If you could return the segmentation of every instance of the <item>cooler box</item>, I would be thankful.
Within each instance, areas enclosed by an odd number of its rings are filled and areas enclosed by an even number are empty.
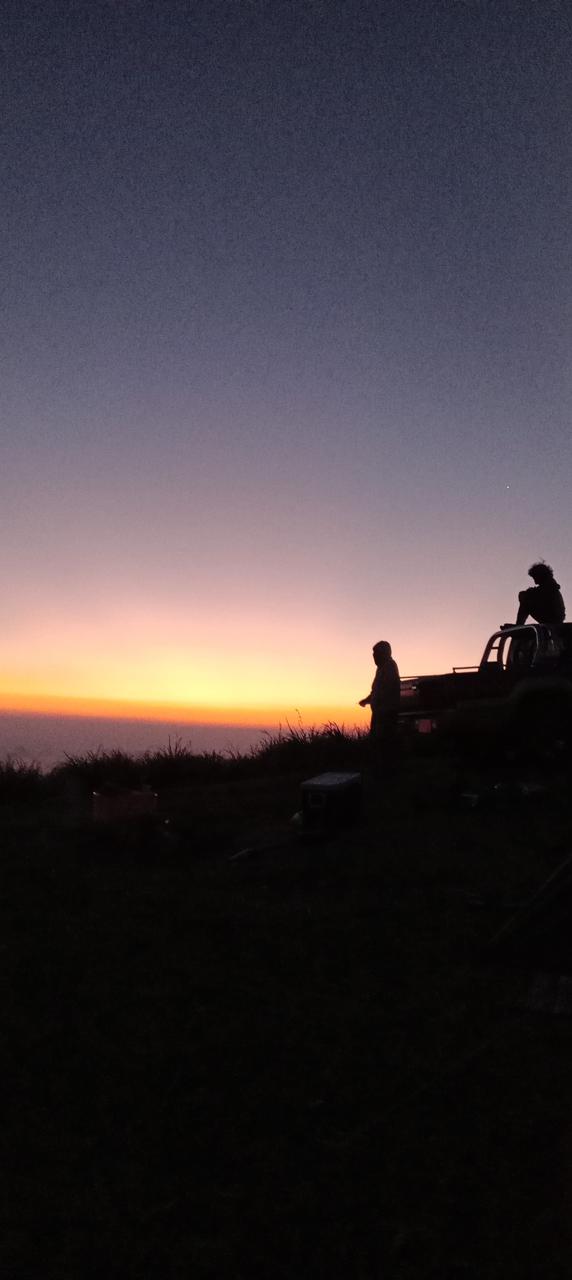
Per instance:
[[[304,826],[326,826],[330,827],[347,825],[356,820],[360,813],[362,795],[361,774],[353,772],[327,772],[312,778],[302,783],[302,813]]]

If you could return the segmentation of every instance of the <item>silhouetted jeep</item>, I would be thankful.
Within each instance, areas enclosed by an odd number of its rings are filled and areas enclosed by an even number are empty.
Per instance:
[[[488,641],[480,664],[475,667],[459,667],[447,674],[404,679],[401,683],[400,725],[403,730],[416,734],[436,734],[445,739],[462,740],[496,737],[514,745],[545,745],[556,742],[572,743],[572,622],[550,626],[537,624],[509,627],[495,632]]]

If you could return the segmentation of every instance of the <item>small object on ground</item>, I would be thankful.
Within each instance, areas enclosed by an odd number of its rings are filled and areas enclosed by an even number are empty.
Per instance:
[[[481,797],[478,792],[465,791],[460,794],[460,801],[463,808],[473,809],[477,807],[480,801]]]
[[[175,849],[179,847],[181,843],[181,838],[179,832],[174,828],[170,818],[166,817],[162,822],[159,831],[161,845],[166,849]]]
[[[361,774],[356,772],[325,772],[301,783],[303,825],[307,827],[330,828],[348,825],[357,820],[361,810],[362,794],[362,783]]]
[[[262,841],[253,845],[246,846],[235,853],[229,856],[228,861],[232,862],[283,849],[291,843],[291,838],[287,836],[271,840]]]
[[[248,846],[229,856],[229,861],[232,862],[242,859],[254,856],[259,850],[257,847]]]
[[[547,788],[544,784],[537,782],[527,782],[520,780],[519,781],[503,782],[499,782],[495,784],[493,790],[496,799],[503,801],[516,801],[541,798],[545,795]]]
[[[545,784],[536,782],[521,782],[519,785],[519,791],[521,796],[526,799],[538,799],[543,798],[546,794],[548,789]]]
[[[158,794],[150,790],[123,790],[114,792],[94,791],[92,795],[92,818],[98,822],[111,822],[153,814],[157,812]]]
[[[523,801],[531,801],[543,799],[547,793],[547,786],[543,783],[516,781],[500,781],[492,785],[486,785],[476,790],[464,790],[459,795],[459,802],[462,808],[468,809],[483,808],[492,808],[519,803]]]
[[[572,1016],[572,976],[543,972],[539,972],[535,976],[531,985],[520,1002],[520,1007],[535,1012],[544,1012],[554,1015],[563,1015]]]

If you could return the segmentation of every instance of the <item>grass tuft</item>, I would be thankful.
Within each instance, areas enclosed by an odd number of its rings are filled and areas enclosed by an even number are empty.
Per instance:
[[[366,760],[368,735],[359,731],[346,731],[344,727],[331,722],[321,727],[304,728],[303,724],[280,726],[276,733],[265,732],[260,743],[245,753],[230,748],[225,752],[193,752],[191,743],[185,743],[179,738],[169,739],[167,746],[153,752],[131,755],[119,749],[90,751],[84,754],[66,754],[64,761],[44,775],[38,763],[28,764],[9,758],[0,764],[0,803],[25,804],[75,790],[86,792],[101,789],[171,788],[250,779],[262,779],[288,773],[317,773],[329,770],[359,770]]]
[[[20,803],[25,804],[36,803],[42,799],[45,788],[45,780],[39,765],[35,762],[27,763],[8,756],[5,761],[0,761],[0,804],[11,803]]]

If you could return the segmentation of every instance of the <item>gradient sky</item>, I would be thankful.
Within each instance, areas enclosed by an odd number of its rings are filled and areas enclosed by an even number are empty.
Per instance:
[[[59,706],[64,698],[185,706],[193,714],[248,718],[269,708],[341,714],[370,688],[372,642],[389,638],[403,675],[477,661],[490,631],[515,616],[515,597],[536,557],[551,562],[572,610],[571,484],[571,197],[572,7],[553,0],[422,0],[7,0],[3,29],[1,494],[3,570],[0,705]]]

